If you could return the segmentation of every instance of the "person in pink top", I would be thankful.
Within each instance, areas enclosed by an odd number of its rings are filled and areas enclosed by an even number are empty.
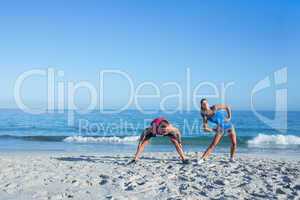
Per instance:
[[[137,149],[136,153],[133,159],[130,163],[135,163],[139,158],[145,147],[149,142],[150,138],[158,136],[168,136],[173,144],[174,144],[182,162],[185,164],[189,163],[184,154],[182,144],[180,131],[169,123],[169,121],[162,117],[160,117],[155,119],[151,122],[150,127],[146,128],[141,135]]]

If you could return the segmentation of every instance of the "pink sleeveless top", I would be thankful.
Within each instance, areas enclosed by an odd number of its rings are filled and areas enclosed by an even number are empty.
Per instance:
[[[164,122],[168,123],[169,124],[168,120],[167,120],[163,117],[158,117],[160,118],[156,118],[151,122],[151,126],[153,126],[155,123],[156,130],[156,134],[160,135],[158,131],[158,129],[161,123]]]

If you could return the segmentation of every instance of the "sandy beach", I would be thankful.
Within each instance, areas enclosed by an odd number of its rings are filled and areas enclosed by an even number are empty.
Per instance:
[[[249,155],[240,155],[234,163],[228,162],[228,156],[220,154],[214,155],[200,166],[196,164],[196,153],[189,153],[192,162],[188,165],[181,165],[175,153],[146,153],[138,163],[133,165],[126,165],[131,158],[129,154],[109,155],[101,155],[93,153],[80,154],[44,152],[22,153],[0,153],[0,199],[13,199],[288,199],[300,199],[300,161],[292,159],[256,157]]]

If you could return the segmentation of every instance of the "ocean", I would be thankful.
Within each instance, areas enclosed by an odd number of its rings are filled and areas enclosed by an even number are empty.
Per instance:
[[[154,118],[159,116],[163,116],[181,130],[183,143],[185,151],[203,151],[210,143],[214,134],[210,133],[206,133],[202,131],[202,120],[198,111],[168,113],[164,112],[158,112],[151,114],[146,114],[136,110],[127,110],[120,113],[112,114],[109,113],[105,114],[95,110],[85,114],[75,114],[73,126],[68,124],[68,111],[55,111],[37,115],[25,113],[23,111],[14,109],[0,109],[0,151],[36,151],[93,152],[134,153],[136,148],[139,136],[145,127],[149,125],[150,121]],[[236,129],[238,140],[238,152],[247,153],[271,153],[293,155],[300,155],[300,112],[287,112],[287,128],[275,129],[262,122],[250,111],[233,111],[232,120]],[[170,142],[167,137],[157,137],[152,139],[145,151],[175,151],[174,147]],[[229,152],[230,142],[226,135],[216,149],[216,152]],[[271,111],[261,111],[260,114],[270,119],[274,118],[275,113]]]

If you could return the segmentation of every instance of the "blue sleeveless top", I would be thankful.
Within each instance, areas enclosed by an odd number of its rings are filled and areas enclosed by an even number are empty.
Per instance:
[[[227,116],[227,112],[223,110],[217,110],[219,111],[215,111],[213,115],[209,117],[204,113],[201,112],[202,116],[207,116],[207,119],[208,121],[213,123],[219,126],[224,130],[232,128],[232,124],[231,121],[226,121]]]

